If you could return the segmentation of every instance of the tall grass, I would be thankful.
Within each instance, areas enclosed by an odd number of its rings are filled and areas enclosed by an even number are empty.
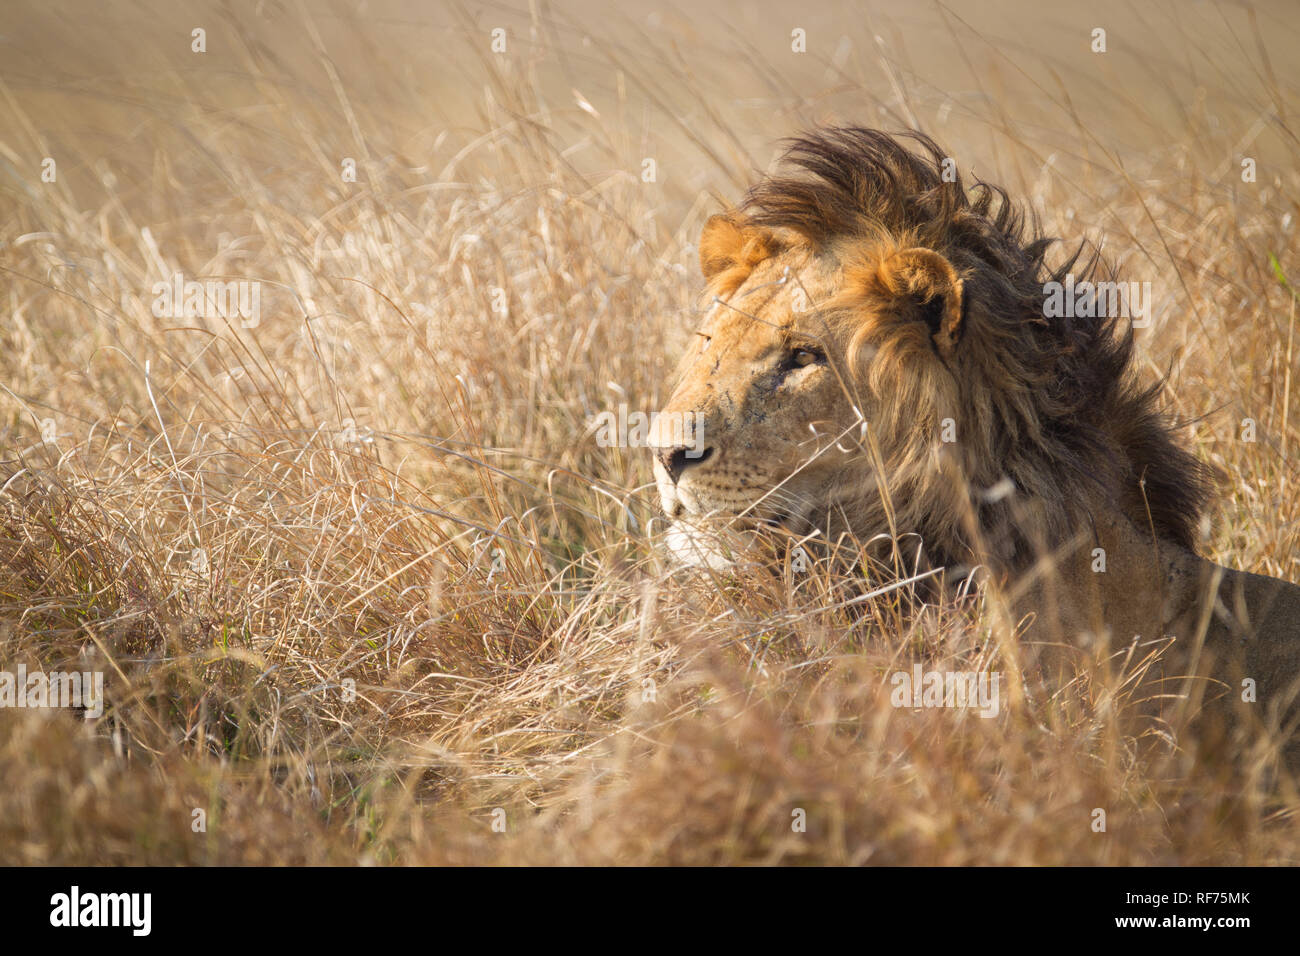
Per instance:
[[[1146,375],[1170,374],[1169,399],[1199,453],[1230,475],[1205,552],[1232,565],[1300,580],[1296,303],[1295,14],[1286,7],[1195,12],[1103,6],[1109,52],[1088,51],[1089,19],[1024,24],[1020,11],[825,8],[791,20],[785,7],[705,18],[667,7],[615,18],[583,5],[437,10],[374,4],[366,17],[331,8],[25,6],[4,13],[11,52],[0,67],[0,666],[105,671],[105,714],[0,710],[0,861],[7,863],[1297,863],[1296,789],[1133,713],[1128,669],[1083,656],[1077,679],[1059,688],[1027,688],[996,716],[891,707],[888,674],[903,667],[1018,672],[1017,625],[983,592],[914,614],[890,587],[869,601],[823,564],[799,576],[787,566],[700,577],[673,574],[656,546],[655,496],[644,450],[598,446],[590,421],[607,408],[657,409],[700,305],[693,242],[704,219],[772,161],[779,138],[818,120],[924,127],[950,146],[963,168],[1019,192],[1056,236],[1100,238],[1128,278],[1152,281],[1165,309],[1139,339]],[[186,279],[256,279],[262,284],[261,319],[156,316],[154,286],[180,271]],[[808,30],[809,53],[789,51],[793,27]],[[207,53],[190,52],[193,27],[206,28]],[[1257,182],[1241,181],[1242,157],[1257,160]],[[495,26],[507,29],[506,53],[490,50]]]

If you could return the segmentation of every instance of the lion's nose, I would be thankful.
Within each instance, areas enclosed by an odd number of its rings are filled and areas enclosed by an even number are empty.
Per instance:
[[[661,448],[656,451],[656,457],[663,466],[671,481],[676,484],[681,474],[690,467],[698,465],[709,459],[713,453],[713,449],[709,448],[699,451],[687,446],[676,446],[667,448]]]

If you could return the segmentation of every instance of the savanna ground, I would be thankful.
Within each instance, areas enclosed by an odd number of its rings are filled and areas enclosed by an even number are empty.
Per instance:
[[[984,595],[916,620],[889,593],[851,606],[831,573],[753,570],[705,579],[673,575],[656,547],[655,497],[644,449],[599,446],[591,424],[601,410],[659,408],[701,303],[694,242],[703,221],[773,163],[781,138],[819,121],[926,130],[948,147],[965,175],[1003,183],[1059,237],[1098,239],[1128,279],[1151,281],[1161,310],[1139,337],[1143,375],[1169,375],[1168,399],[1198,454],[1228,476],[1203,551],[1220,562],[1300,581],[1300,405],[1295,318],[1299,13],[1289,4],[871,4],[585,4],[237,3],[206,6],[19,2],[0,15],[0,668],[103,670],[105,713],[0,710],[0,863],[1298,863],[1297,790],[1253,761],[1206,755],[1173,727],[1134,728],[1125,666],[1096,666],[1051,695],[1013,690],[997,717],[890,706],[888,674],[902,666],[1017,671],[1015,629]],[[183,277],[259,280],[261,318],[156,313],[154,284]],[[1091,52],[1093,27],[1106,28],[1106,53]]]

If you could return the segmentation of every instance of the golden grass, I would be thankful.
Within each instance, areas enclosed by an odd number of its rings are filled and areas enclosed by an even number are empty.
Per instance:
[[[952,148],[961,166],[1026,198],[1054,235],[1099,238],[1130,279],[1149,280],[1168,306],[1140,339],[1148,374],[1171,372],[1169,399],[1200,453],[1230,475],[1206,553],[1227,564],[1300,580],[1296,302],[1296,137],[1295,12],[1280,6],[1159,14],[1103,6],[1109,52],[1088,52],[1091,22],[901,6],[874,22],[847,6],[804,15],[810,52],[791,54],[787,8],[695,19],[671,8],[618,18],[584,7],[421,13],[397,3],[355,14],[268,6],[239,18],[218,6],[9,10],[11,51],[0,66],[0,487],[0,667],[103,669],[108,703],[98,722],[64,712],[0,711],[0,863],[1300,863],[1294,786],[1265,778],[1260,760],[1208,752],[1169,727],[1132,720],[1126,669],[1091,665],[1056,693],[1016,695],[997,717],[891,708],[887,674],[900,667],[1019,670],[1013,629],[984,594],[909,618],[894,592],[849,606],[855,586],[826,571],[753,570],[711,581],[671,575],[654,543],[654,494],[643,450],[597,446],[589,421],[606,408],[657,409],[694,318],[699,279],[692,243],[704,218],[770,162],[779,138],[817,120],[923,127]],[[262,282],[261,322],[154,316],[152,286],[174,274]],[[508,28],[508,53],[490,53],[492,27]],[[206,27],[208,53],[190,52],[192,27]],[[1258,182],[1241,182],[1241,157],[1257,159]],[[42,158],[56,159],[57,181],[41,182]],[[1257,441],[1241,441],[1241,419],[1256,421]]]

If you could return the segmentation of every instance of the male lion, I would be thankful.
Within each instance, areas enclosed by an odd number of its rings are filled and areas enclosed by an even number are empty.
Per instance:
[[[698,250],[713,302],[680,368],[680,382],[651,430],[655,474],[674,552],[687,562],[720,565],[719,527],[774,524],[805,540],[917,533],[930,562],[953,573],[983,565],[1008,589],[1044,640],[1070,643],[1092,634],[1123,645],[1173,640],[1155,673],[1210,675],[1228,709],[1254,697],[1255,713],[1289,739],[1300,671],[1300,586],[1218,566],[1195,554],[1196,531],[1211,493],[1212,472],[1181,446],[1158,405],[1161,385],[1141,387],[1132,372],[1133,330],[1114,316],[1047,318],[1045,283],[1097,278],[1100,260],[1073,257],[1053,273],[1043,262],[1049,245],[995,186],[943,181],[943,153],[923,134],[907,134],[930,155],[918,155],[884,132],[832,127],[793,140],[784,171],[753,186],[739,210],[707,221]]]

